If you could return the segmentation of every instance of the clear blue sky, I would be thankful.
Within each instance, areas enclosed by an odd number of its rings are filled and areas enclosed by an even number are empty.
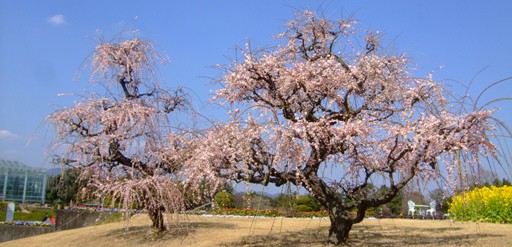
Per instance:
[[[196,1],[144,1],[68,0],[54,1],[0,0],[0,158],[17,160],[35,167],[50,167],[47,148],[53,137],[51,129],[46,126],[44,120],[47,115],[61,108],[70,106],[78,98],[56,96],[60,93],[80,93],[87,86],[84,73],[78,81],[75,76],[96,45],[95,39],[102,35],[106,40],[125,30],[139,29],[138,37],[152,40],[171,58],[171,63],[159,67],[161,80],[170,88],[181,86],[191,89],[196,106],[212,119],[220,116],[211,107],[206,105],[211,87],[209,78],[218,76],[220,71],[211,68],[214,64],[228,63],[227,57],[235,55],[232,48],[250,39],[253,46],[261,46],[272,42],[272,36],[284,30],[286,21],[290,19],[295,11],[303,9],[318,10],[331,19],[353,16],[360,21],[362,27],[366,27],[383,32],[384,43],[396,51],[405,51],[419,67],[417,77],[434,70],[436,80],[454,79],[467,84],[480,70],[487,68],[475,78],[472,93],[477,92],[492,82],[512,75],[512,1],[505,0],[499,1],[346,1],[327,0],[323,1],[248,0]],[[488,98],[512,96],[512,87],[510,82],[496,90],[492,91]],[[505,102],[500,116],[512,127],[511,106],[512,102]]]

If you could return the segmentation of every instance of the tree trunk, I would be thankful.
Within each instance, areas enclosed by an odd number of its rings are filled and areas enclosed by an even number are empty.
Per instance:
[[[346,243],[348,239],[349,233],[354,223],[358,223],[358,219],[363,219],[358,217],[352,217],[350,209],[346,208],[340,195],[337,191],[330,187],[316,175],[316,170],[312,169],[304,176],[307,178],[306,187],[308,190],[328,212],[331,224],[329,231],[328,243],[336,245],[341,245]],[[319,165],[313,166],[310,167],[319,167]]]
[[[346,212],[339,208],[335,206],[327,210],[328,211],[331,224],[329,231],[328,243],[336,245],[341,245],[346,243],[348,239],[349,233],[352,227],[353,223],[351,217],[350,212]]]
[[[156,231],[161,232],[166,230],[166,228],[164,224],[163,214],[161,209],[159,208],[151,208],[153,209],[148,209],[148,215],[150,218],[152,222],[152,226]]]

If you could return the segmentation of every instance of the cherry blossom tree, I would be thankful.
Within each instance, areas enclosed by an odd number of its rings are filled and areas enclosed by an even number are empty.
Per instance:
[[[150,217],[155,228],[160,231],[165,229],[164,220],[162,212],[178,212],[184,209],[186,202],[180,177],[185,163],[193,146],[194,137],[185,131],[180,131],[177,124],[173,125],[169,116],[172,112],[188,109],[188,99],[182,90],[170,91],[160,88],[154,72],[157,63],[167,60],[155,51],[151,42],[136,38],[118,43],[104,42],[97,46],[91,58],[90,81],[94,83],[100,83],[107,89],[104,95],[91,94],[77,102],[71,107],[57,111],[50,115],[48,120],[56,128],[56,137],[55,144],[63,155],[58,156],[59,162],[79,168],[81,179],[88,181],[87,194],[97,199],[110,201],[114,205],[122,205],[123,209],[144,208]]]
[[[276,36],[276,44],[271,48],[255,50],[248,46],[240,50],[242,57],[223,67],[225,73],[218,82],[221,87],[216,91],[215,100],[231,107],[229,122],[210,128],[194,158],[201,167],[190,173],[189,180],[199,175],[200,170],[209,170],[217,176],[239,181],[265,185],[272,183],[277,186],[289,183],[305,188],[328,212],[331,223],[328,242],[341,245],[346,242],[352,226],[362,221],[366,210],[389,202],[414,178],[426,181],[440,179],[442,168],[452,182],[456,179],[458,168],[462,165],[477,166],[481,155],[495,155],[495,146],[491,143],[493,126],[491,119],[492,110],[466,111],[464,107],[451,100],[450,93],[430,75],[420,78],[413,76],[414,69],[404,53],[396,55],[388,52],[380,46],[380,33],[359,29],[352,19],[331,21],[305,10],[288,23],[287,31]],[[387,189],[378,195],[369,197],[365,190],[373,181],[383,181]]]

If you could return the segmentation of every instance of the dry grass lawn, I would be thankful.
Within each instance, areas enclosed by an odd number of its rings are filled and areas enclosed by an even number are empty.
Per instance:
[[[327,236],[329,223],[327,219],[238,218],[226,217],[181,216],[180,220],[183,224],[173,227],[167,233],[158,235],[150,232],[150,222],[146,215],[137,215],[129,221],[129,228],[125,222],[113,223],[52,233],[1,243],[0,246],[18,246],[22,247],[37,246],[46,246],[50,247],[61,246],[106,246],[110,247],[161,246],[280,246],[327,246],[324,242]],[[379,219],[381,220],[366,220],[354,226],[351,232],[349,246],[497,246],[501,247],[512,246],[512,225],[492,224],[484,223],[452,222],[448,220]]]

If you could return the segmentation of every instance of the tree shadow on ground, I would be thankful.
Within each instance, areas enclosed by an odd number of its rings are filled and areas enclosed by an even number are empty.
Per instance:
[[[324,245],[327,237],[327,228],[321,228],[313,230],[310,229],[298,232],[274,232],[269,234],[263,235],[255,235],[241,238],[241,240],[234,242],[226,243],[222,246],[231,247],[245,246],[258,247],[265,247],[270,246],[275,247],[294,246],[292,247],[320,246]]]
[[[395,228],[389,227],[383,228],[379,226],[367,226],[359,225],[354,227],[350,234],[347,246],[441,246],[445,245],[460,246],[470,246],[476,244],[477,241],[503,235],[495,234],[484,234],[475,232],[471,233],[463,232],[454,234],[453,232],[459,231],[463,228],[452,227],[427,229],[419,227],[403,227]],[[329,246],[326,242],[328,235],[328,227],[322,227],[317,229],[310,229],[297,232],[291,232],[273,233],[265,235],[256,235],[245,237],[238,241],[224,244],[229,247],[242,246],[260,247],[269,246],[277,247],[286,246],[302,247],[309,246]]]
[[[117,240],[127,240],[131,242],[141,244],[146,243],[149,241],[157,243],[160,242],[164,242],[170,239],[185,239],[190,234],[195,232],[199,228],[203,229],[228,228],[233,228],[234,226],[230,224],[219,223],[197,222],[187,222],[174,225],[170,225],[166,231],[162,232],[155,232],[151,226],[129,226],[126,228],[113,230],[105,232],[105,235],[116,239]]]
[[[350,233],[349,246],[419,246],[432,245],[441,246],[445,245],[466,246],[475,244],[477,241],[489,238],[500,236],[499,234],[487,234],[475,232],[462,232],[463,228],[457,227],[429,228],[401,226],[397,228],[388,227],[384,228],[377,226],[360,226]]]

